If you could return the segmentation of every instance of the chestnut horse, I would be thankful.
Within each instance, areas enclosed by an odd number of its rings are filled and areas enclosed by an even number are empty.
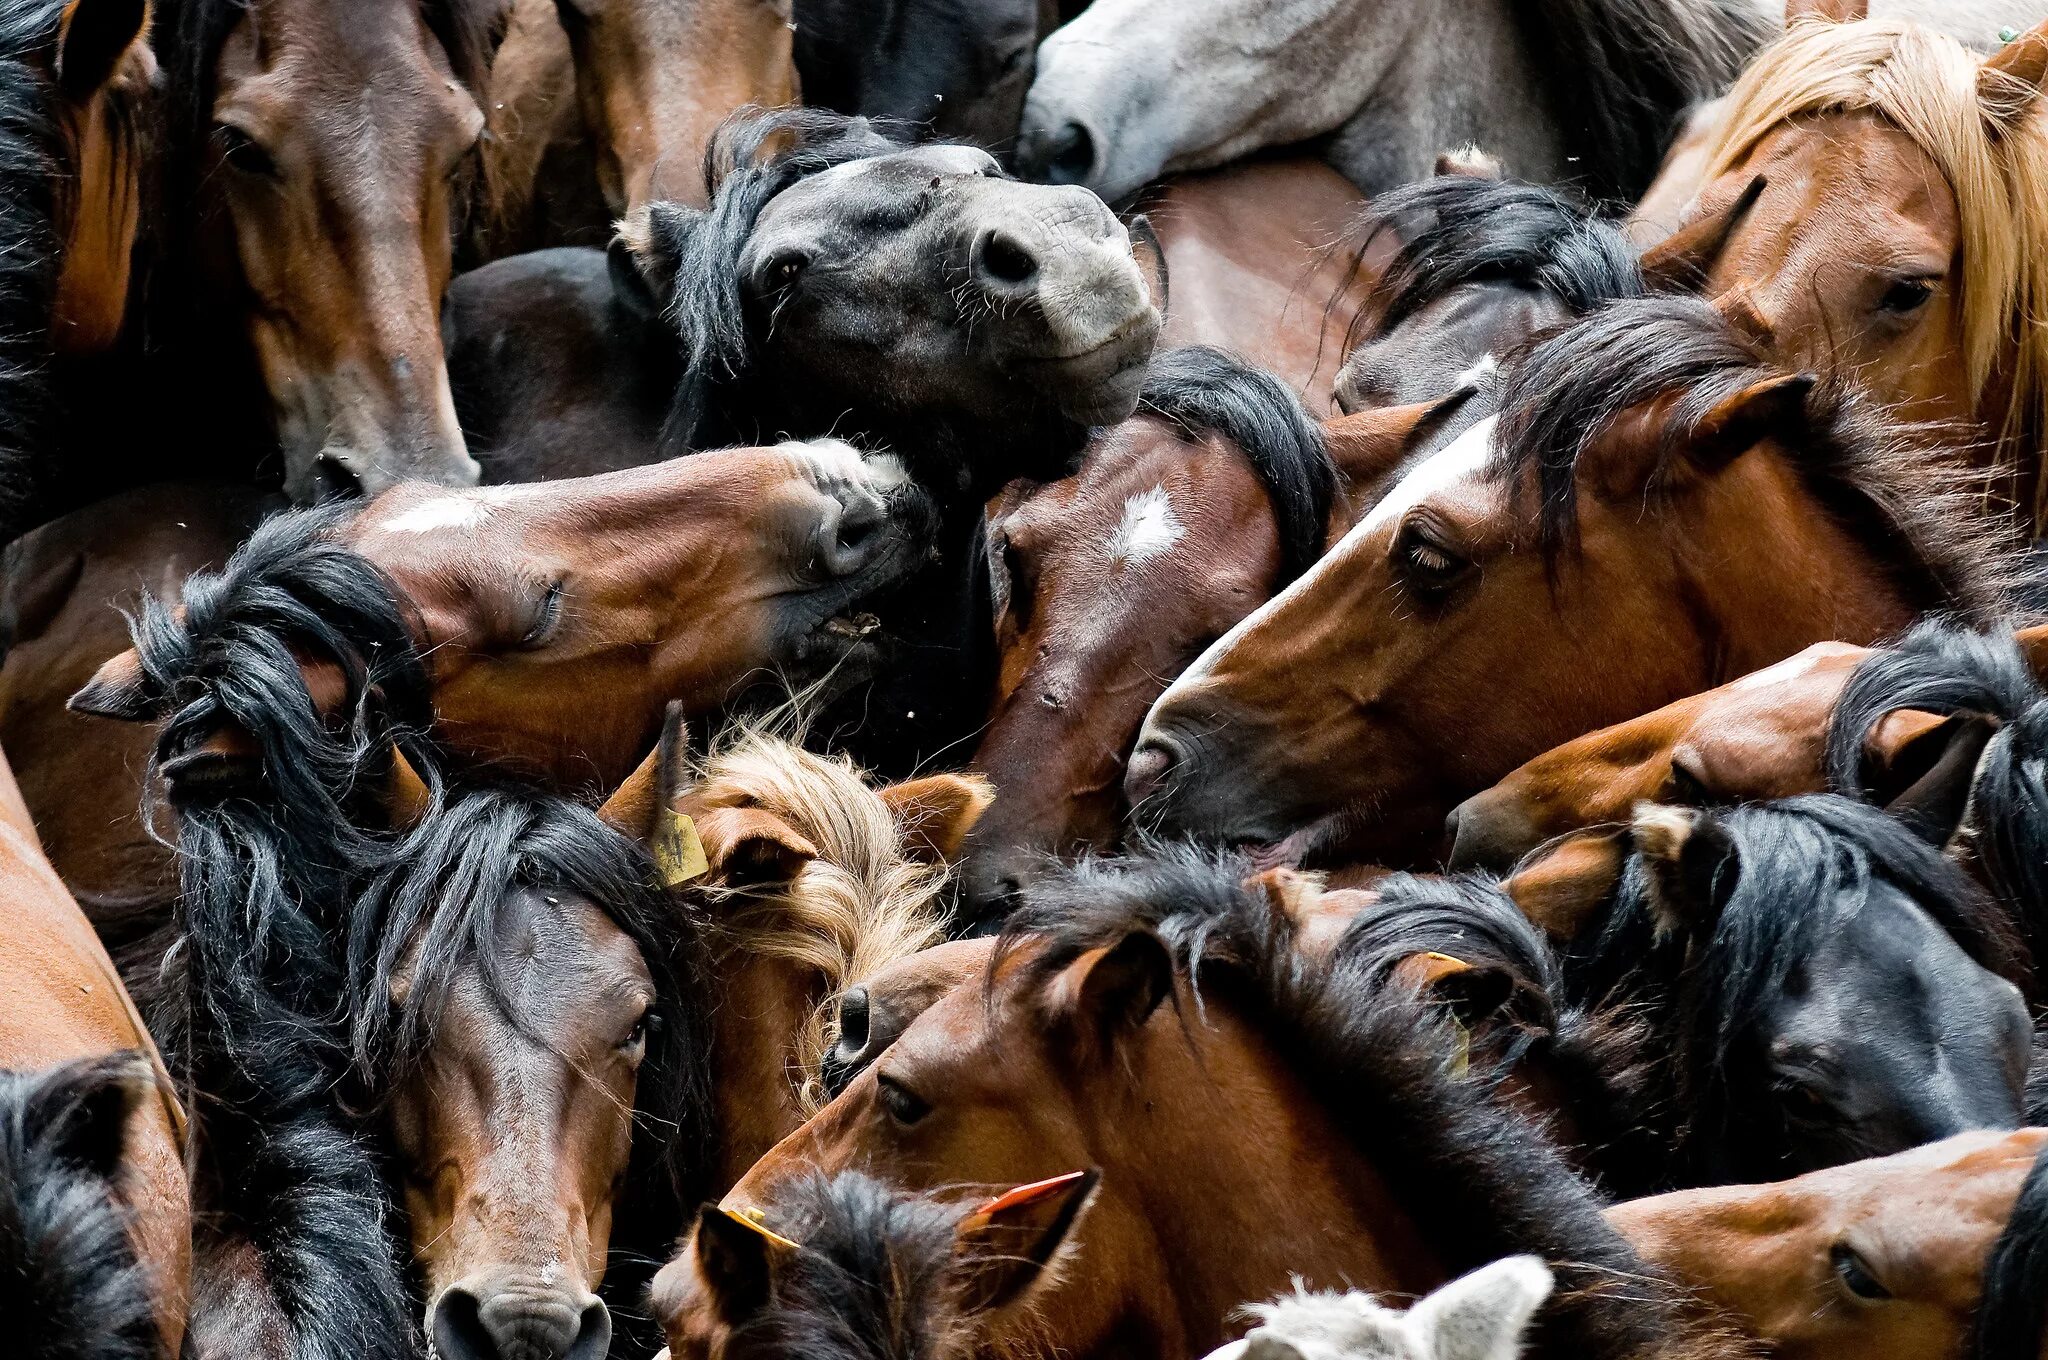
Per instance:
[[[1573,1355],[1691,1355],[1707,1348],[1687,1316],[1597,1220],[1596,1201],[1538,1131],[1453,1074],[1449,1033],[1398,996],[1377,996],[1355,971],[1311,965],[1296,952],[1286,915],[1242,883],[1242,867],[1181,855],[1144,864],[1082,867],[1060,882],[1040,881],[982,985],[956,988],[926,1012],[822,1113],[760,1162],[726,1199],[725,1208],[773,1217],[792,1178],[855,1166],[902,1186],[1006,1185],[1096,1165],[1103,1181],[1079,1242],[1090,1266],[1049,1285],[1037,1325],[998,1328],[990,1343],[1035,1354],[1200,1355],[1239,1330],[1238,1305],[1286,1289],[1291,1279],[1420,1292],[1499,1255],[1530,1251],[1554,1261],[1571,1290],[1546,1319],[1548,1342]],[[675,1356],[715,1354],[731,1325],[718,1315],[715,1241],[686,1249],[657,1279],[654,1300]],[[1600,1283],[1627,1274],[1626,1304]]]
[[[1452,806],[1546,748],[1772,662],[1822,638],[1871,641],[1940,606],[1990,616],[2000,606],[1987,529],[1926,462],[1898,447],[1890,429],[1840,389],[1771,366],[1758,345],[1697,301],[1643,298],[1616,303],[1534,348],[1508,375],[1500,411],[1418,464],[1308,573],[1213,644],[1153,705],[1126,775],[1135,816],[1173,831],[1265,846],[1271,859],[1298,862],[1346,854],[1395,862],[1432,854]]]
[[[151,360],[169,409],[194,412],[228,453],[281,451],[284,488],[299,502],[359,490],[375,493],[403,477],[470,485],[479,476],[456,422],[439,341],[439,314],[462,192],[483,118],[479,103],[498,0],[375,0],[340,8],[315,0],[192,0],[156,34],[172,97],[166,145],[165,262],[152,281]],[[235,428],[244,396],[262,428]]]
[[[1075,475],[1050,483],[1015,483],[991,505],[987,529],[1002,665],[996,699],[971,764],[991,778],[1000,796],[968,840],[967,909],[982,920],[998,919],[1032,861],[1115,844],[1123,818],[1121,791],[1124,762],[1146,709],[1171,676],[1257,604],[1309,568],[1321,550],[1335,477],[1321,440],[1298,401],[1274,379],[1217,350],[1193,348],[1163,352],[1149,369],[1138,416],[1095,439]]]
[[[2036,1264],[2048,1225],[2048,1130],[2025,1129],[2006,1134],[1970,1133],[1895,1155],[1822,1170],[1780,1183],[1683,1191],[1616,1205],[1606,1215],[1638,1252],[1739,1317],[1783,1360],[1825,1360],[1850,1354],[1875,1360],[2020,1360],[2040,1354],[2044,1305],[2048,1303]]]
[[[10,1001],[0,1018],[0,1201],[0,1261],[8,1268],[0,1294],[8,1303],[17,1344],[51,1357],[121,1355],[176,1357],[185,1331],[191,1260],[191,1207],[185,1168],[185,1121],[144,1024],[101,944],[41,852],[4,756],[0,756],[0,897],[6,922],[0,932],[0,972]]]
[[[2048,77],[2048,21],[1985,58],[1932,29],[1897,20],[1832,21],[1812,16],[1792,25],[1738,80],[1712,143],[1693,220],[1738,216],[1705,276],[1706,295],[1739,294],[1746,319],[1787,362],[1850,376],[1908,419],[1945,422],[1979,448],[1979,461],[2006,472],[2037,532],[2048,514],[2048,484],[2039,473],[2039,452],[2048,423],[2048,343],[2035,323],[2048,299],[2048,129],[2038,97]],[[1761,196],[1739,216],[1731,208],[1761,180]]]

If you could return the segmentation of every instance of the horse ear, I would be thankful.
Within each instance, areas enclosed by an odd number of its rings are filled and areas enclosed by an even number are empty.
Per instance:
[[[1149,297],[1162,317],[1167,316],[1170,300],[1170,282],[1168,261],[1163,245],[1147,214],[1137,214],[1127,224],[1134,259],[1144,277]]]
[[[694,1257],[698,1273],[711,1295],[714,1311],[727,1326],[738,1327],[753,1319],[768,1304],[774,1273],[781,1262],[800,1248],[744,1215],[705,1203],[700,1210],[694,1241]]]
[[[644,843],[653,844],[661,833],[665,812],[675,804],[687,787],[687,725],[681,701],[671,701],[664,707],[663,722],[656,747],[614,791],[597,810],[597,815],[615,830]]]
[[[1944,848],[1959,830],[1967,811],[1980,757],[1999,727],[1995,719],[1980,712],[1960,712],[1944,716],[1902,709],[1887,716],[1874,725],[1864,742],[1866,783],[1872,786],[1872,801],[1922,839]]]
[[[1348,486],[1355,490],[1365,488],[1392,472],[1425,439],[1456,414],[1476,392],[1474,387],[1464,386],[1434,401],[1370,409],[1320,422],[1326,447]]]
[[[820,854],[814,843],[777,814],[759,807],[718,807],[686,814],[695,830],[710,878],[728,887],[754,886],[789,882]]]
[[[687,246],[707,216],[705,212],[675,203],[657,200],[640,206],[619,222],[608,255],[608,267],[616,294],[625,305],[650,317],[658,316],[668,306]]]
[[[1716,403],[1693,426],[1687,444],[1689,459],[1699,469],[1710,474],[1717,472],[1763,441],[1773,437],[1796,439],[1808,429],[1807,403],[1817,380],[1811,373],[1779,374],[1753,383]]]
[[[1643,253],[1639,265],[1646,286],[1653,292],[1695,293],[1703,288],[1733,232],[1760,197],[1766,185],[1765,176],[1756,175],[1737,198],[1723,208],[1686,225]]]
[[[404,830],[417,826],[431,813],[436,799],[432,788],[399,748],[394,746],[391,752],[392,761],[385,801],[388,820],[393,830]]]
[[[1438,153],[1432,170],[1436,176],[1453,176],[1499,182],[1505,178],[1503,166],[1498,159],[1475,144],[1469,143],[1457,148]]]
[[[2048,81],[2048,19],[2043,21],[2005,44],[1985,62],[1979,71],[1977,86],[1979,101],[1989,116],[2001,122],[2009,122],[2031,107]]]
[[[1051,1269],[1093,1197],[1100,1179],[1100,1172],[1093,1168],[1007,1191],[967,1217],[956,1232],[955,1259],[963,1275],[965,1313],[972,1315],[989,1312],[1019,1301],[1052,1273]]]
[[[1446,1008],[1468,1029],[1476,1028],[1503,1010],[1514,999],[1515,981],[1503,968],[1479,966],[1448,954],[1429,951],[1411,954],[1396,964],[1390,976],[1393,983],[1407,988],[1428,1001]]]
[[[1631,829],[1633,845],[1647,869],[1650,906],[1659,934],[1676,934],[1690,938],[1703,938],[1712,932],[1740,874],[1738,848],[1713,814],[1697,809],[1654,804],[1639,805]]]
[[[1786,0],[1784,20],[1788,28],[1796,21],[1807,18],[1836,23],[1860,22],[1868,17],[1868,0]]]
[[[1534,1255],[1504,1258],[1440,1287],[1415,1305],[1406,1317],[1406,1327],[1419,1343],[1417,1353],[1433,1360],[1494,1360],[1519,1354],[1522,1333],[1553,1289],[1555,1279],[1547,1266]]]
[[[66,706],[73,712],[131,722],[148,722],[158,716],[159,697],[144,672],[138,652],[131,647],[101,665],[86,684],[69,698]]]
[[[28,1078],[34,1084],[26,1097],[20,1119],[27,1137],[59,1157],[99,1177],[110,1179],[119,1173],[131,1116],[145,1096],[155,1091],[153,1067],[138,1050],[125,1051],[70,1062]]]
[[[1527,917],[1553,939],[1567,941],[1576,937],[1611,894],[1625,864],[1627,849],[1625,832],[1609,829],[1574,833],[1531,852],[1501,886]]]
[[[1057,985],[1056,1000],[1059,1010],[1094,1038],[1109,1040],[1123,1030],[1139,1028],[1174,990],[1174,963],[1164,943],[1150,931],[1134,931],[1113,945],[1088,950],[1066,968]]]
[[[147,0],[69,0],[60,22],[55,72],[63,95],[77,105],[89,100],[110,80],[126,52],[142,34],[148,19]]]
[[[877,791],[901,829],[904,852],[909,859],[932,864],[946,863],[957,857],[965,838],[994,799],[994,788],[984,778],[946,773],[890,785]]]

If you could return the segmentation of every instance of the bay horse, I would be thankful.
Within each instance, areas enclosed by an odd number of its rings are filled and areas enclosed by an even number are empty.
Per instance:
[[[1090,1267],[1050,1284],[1036,1325],[996,1328],[988,1344],[1033,1353],[1195,1355],[1230,1339],[1239,1304],[1286,1288],[1292,1279],[1421,1292],[1499,1255],[1530,1251],[1553,1263],[1567,1289],[1544,1319],[1541,1345],[1580,1355],[1693,1355],[1710,1347],[1691,1317],[1598,1220],[1597,1202],[1538,1130],[1453,1075],[1449,1034],[1432,1017],[1395,995],[1374,996],[1356,972],[1312,965],[1296,952],[1287,916],[1243,883],[1244,867],[1180,852],[1147,863],[1090,864],[1033,885],[982,985],[954,989],[927,1011],[824,1111],[759,1163],[722,1204],[772,1221],[784,1187],[800,1176],[859,1168],[905,1188],[1013,1184],[1097,1166],[1103,1179],[1078,1243]],[[722,1327],[706,1280],[717,1265],[710,1245],[686,1248],[658,1277],[653,1298],[676,1356],[710,1354]],[[1627,1276],[1627,1303],[1604,1283]]]
[[[190,1290],[192,1217],[185,1159],[187,1126],[153,1041],[102,945],[44,857],[4,756],[0,756],[0,894],[6,928],[0,931],[0,974],[11,1000],[0,1017],[0,1262],[7,1267],[0,1288],[17,1344],[48,1360],[167,1360],[180,1354]]]
[[[1433,855],[1453,806],[1547,748],[1782,658],[1820,639],[1872,642],[1935,607],[1989,619],[2003,607],[1989,533],[1942,471],[1897,444],[1892,430],[1842,388],[1773,366],[1760,346],[1696,300],[1655,298],[1617,302],[1533,348],[1506,376],[1498,412],[1416,463],[1313,569],[1214,643],[1153,705],[1126,773],[1126,793],[1137,818],[1168,831],[1265,846],[1274,861],[1310,862],[1344,853],[1393,864]],[[1740,567],[1716,545],[1740,539]],[[1617,657],[1589,674],[1585,655]]]
[[[2037,244],[2048,230],[2048,125],[2040,114],[2039,92],[2048,75],[2048,27],[2034,27],[1986,58],[1932,29],[1897,19],[1836,22],[1814,15],[1794,24],[1755,60],[1730,93],[1721,128],[1707,150],[1702,189],[1690,218],[1695,224],[1735,216],[1702,284],[1706,295],[1738,294],[1746,320],[1788,361],[1850,376],[1910,420],[1941,422],[1978,463],[2001,470],[2037,530],[2048,503],[2036,456],[2048,418],[2048,345],[2032,322],[2048,296],[2048,264]],[[1761,181],[1760,196],[1738,216],[1730,208]]]
[[[968,913],[986,922],[1000,916],[1032,862],[1085,848],[1112,849],[1123,821],[1122,768],[1146,709],[1170,677],[1253,607],[1308,569],[1321,549],[1336,477],[1319,434],[1298,400],[1274,378],[1219,350],[1192,348],[1163,351],[1149,368],[1136,416],[1095,439],[1073,476],[1046,483],[1015,482],[990,506],[987,533],[1002,664],[995,699],[970,765],[991,778],[1000,795],[969,837],[965,892]]]
[[[1311,5],[1188,3],[1165,15],[1141,0],[1099,0],[1043,43],[1024,114],[1017,163],[1028,176],[1085,185],[1116,201],[1165,173],[1221,165],[1264,147],[1321,140],[1324,158],[1368,194],[1423,178],[1441,148],[1482,142],[1520,177],[1540,183],[1579,181],[1596,197],[1636,199],[1658,166],[1668,128],[1692,102],[1718,92],[1767,34],[1765,19],[1752,5],[1681,0],[1547,0],[1525,8],[1473,0],[1450,5],[1386,0],[1321,0]]]
[[[439,340],[439,308],[451,267],[453,238],[483,117],[479,104],[499,0],[378,0],[343,11],[315,0],[196,0],[177,6],[155,35],[170,94],[165,140],[162,264],[151,275],[148,360],[167,410],[189,410],[200,392],[223,469],[241,473],[274,449],[288,494],[303,503],[328,495],[379,491],[403,477],[470,485],[479,476],[455,420]]]
[[[1799,1360],[1854,1354],[1878,1360],[2012,1360],[2039,1355],[2045,1294],[2034,1263],[2048,1227],[2048,1169],[2043,1168],[2044,1130],[2024,1129],[2006,1133],[1972,1132],[1898,1154],[1830,1168],[1778,1183],[1681,1191],[1617,1204],[1606,1215],[1638,1252],[1743,1319],[1777,1356]]]

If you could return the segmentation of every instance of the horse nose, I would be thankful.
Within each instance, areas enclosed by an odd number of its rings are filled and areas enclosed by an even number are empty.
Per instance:
[[[1016,299],[1027,297],[1036,291],[1040,267],[1039,258],[1032,248],[1010,233],[1000,229],[990,229],[981,233],[975,242],[970,259],[970,270],[975,280],[984,291],[999,298]]]
[[[1449,846],[1448,867],[1454,870],[1483,870],[1505,873],[1524,852],[1533,848],[1540,838],[1531,822],[1515,805],[1482,793],[1464,801],[1452,810],[1446,822],[1446,842]]]
[[[1067,121],[1051,131],[1027,136],[1018,151],[1018,171],[1026,178],[1057,184],[1087,184],[1095,172],[1097,161],[1096,141],[1090,130],[1078,122]]]
[[[1127,804],[1135,813],[1143,803],[1163,790],[1175,772],[1185,762],[1185,753],[1176,741],[1161,733],[1144,738],[1133,753],[1127,765],[1124,786]]]
[[[867,988],[856,985],[841,996],[839,1006],[839,1035],[821,1063],[821,1079],[829,1095],[836,1098],[868,1064],[874,1056],[870,1050],[872,1035],[872,1003]]]
[[[460,1285],[445,1291],[434,1306],[430,1327],[437,1355],[443,1360],[603,1360],[609,1350],[612,1327],[604,1302],[588,1295],[583,1300],[552,1290],[512,1287],[496,1290],[483,1297]]]
[[[829,533],[824,552],[833,575],[839,577],[851,576],[867,565],[883,542],[890,519],[887,503],[880,497],[862,488],[849,487],[840,496],[841,511]]]

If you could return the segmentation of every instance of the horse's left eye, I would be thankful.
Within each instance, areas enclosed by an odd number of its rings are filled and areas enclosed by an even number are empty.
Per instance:
[[[1395,545],[1394,564],[1411,589],[1424,596],[1437,596],[1446,593],[1469,573],[1473,564],[1419,524],[1403,526]]]
[[[659,1016],[650,1011],[642,1014],[637,1018],[623,1041],[618,1046],[623,1051],[630,1051],[643,1048],[652,1033],[658,1030],[661,1022]]]
[[[792,250],[779,253],[768,261],[761,272],[761,278],[770,290],[779,290],[792,286],[811,262],[805,252]]]
[[[558,579],[550,584],[536,610],[531,624],[520,640],[520,647],[532,649],[545,645],[553,635],[561,617],[565,583]]]
[[[932,1108],[930,1103],[893,1078],[881,1076],[878,1080],[879,1098],[884,1108],[893,1120],[905,1127],[914,1125],[930,1114]]]
[[[1837,1276],[1852,1293],[1861,1298],[1874,1301],[1892,1298],[1891,1293],[1876,1276],[1862,1256],[1846,1244],[1838,1243],[1831,1249],[1830,1262]]]
[[[1909,278],[1892,281],[1877,304],[1880,311],[1896,315],[1908,315],[1925,305],[1932,296],[1933,286],[1925,279]]]

